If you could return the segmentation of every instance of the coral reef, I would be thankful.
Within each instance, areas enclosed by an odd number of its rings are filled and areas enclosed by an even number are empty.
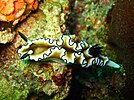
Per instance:
[[[20,21],[23,20],[27,15],[28,17],[28,15],[32,10],[36,10],[38,6],[38,1],[36,0],[1,0],[0,3],[1,7],[0,5],[0,21],[4,21],[8,22],[12,21],[15,26],[16,22],[17,24],[20,19]]]
[[[16,32],[11,32],[11,29],[9,28],[3,31],[0,31],[0,44],[5,44],[13,41],[13,40],[15,36]]]
[[[69,30],[71,30],[71,33],[73,33],[77,35],[78,39],[84,40],[90,44],[99,44],[103,46],[105,48],[109,48],[104,50],[106,51],[102,53],[105,53],[103,54],[110,55],[111,59],[115,58],[114,53],[109,47],[107,44],[107,34],[109,34],[108,31],[108,15],[110,11],[115,4],[116,0],[83,0],[76,0],[72,8],[71,18],[68,23],[69,23]],[[72,22],[73,19],[73,24]],[[110,53],[112,52],[112,54]]]
[[[51,96],[52,94],[54,95],[53,99],[59,98],[62,99],[66,97],[68,93],[70,86],[70,81],[72,77],[71,74],[71,69],[70,69],[63,65],[56,63],[51,63],[53,62],[45,64],[40,64],[38,68],[36,67],[38,66],[33,66],[32,72],[37,78],[40,83],[41,81],[41,84],[37,86],[38,91],[42,91],[46,93],[46,94]]]
[[[1,98],[13,99],[19,100],[21,99],[23,100],[27,98],[28,94],[32,91],[37,91],[37,94],[41,92],[43,92],[47,95],[51,96],[52,95],[51,99],[62,99],[66,97],[68,93],[70,87],[71,77],[71,69],[61,64],[56,63],[43,63],[41,62],[37,63],[26,61],[21,61],[17,54],[17,48],[23,44],[24,42],[21,43],[21,40],[19,36],[15,35],[15,39],[13,36],[13,40],[7,42],[11,42],[13,43],[8,43],[4,45],[0,45],[2,47],[0,51],[1,55],[0,60],[1,58],[0,67],[1,65],[1,70],[3,69],[5,70],[1,72],[3,83],[8,84],[5,88],[3,85],[2,89],[12,87],[7,94],[1,94]],[[68,7],[68,3],[67,0],[63,2],[59,1],[59,4],[57,1],[53,2],[49,2],[41,4],[40,5],[39,9],[36,14],[31,14],[29,18],[28,17],[24,23],[17,24],[19,25],[14,28],[18,28],[10,31],[16,32],[17,31],[21,31],[25,33],[29,38],[30,40],[41,37],[45,37],[58,38],[58,34],[62,35],[61,25],[63,29],[65,21],[64,17],[70,12],[64,10],[67,5]],[[1,27],[2,32],[5,32],[3,28],[5,28],[6,24]],[[0,38],[3,43],[7,43],[1,38]],[[11,96],[7,98],[8,97],[6,96],[11,94],[15,94]],[[9,73],[8,76],[3,73]],[[1,93],[5,91],[6,90],[1,90]],[[6,81],[9,77],[10,77],[10,80]],[[17,91],[18,92],[14,92],[13,89]],[[6,38],[5,35],[2,37]],[[13,75],[12,71],[13,72],[15,73]],[[51,18],[49,17],[52,16]]]
[[[45,38],[58,39],[62,34],[62,28],[66,28],[65,24],[66,20],[69,17],[67,17],[69,13],[69,12],[70,11],[66,10],[66,7],[70,6],[67,4],[69,4],[68,0],[64,0],[64,2],[59,0],[57,2],[56,0],[52,2],[49,1],[48,3],[46,0],[46,2],[39,5],[39,11],[35,14],[31,15],[25,22],[20,25],[17,30],[21,32],[27,36],[29,40],[33,40],[34,38],[34,40],[40,38]],[[20,41],[22,45],[23,44],[25,43],[19,36],[16,45],[16,47],[20,46]]]
[[[12,23],[0,21],[0,44],[4,44],[14,41],[12,40],[14,39],[16,32],[12,30],[14,30],[12,26]]]
[[[109,49],[102,53],[109,55],[110,59],[116,60],[115,54],[107,47],[106,40],[107,39],[106,32],[108,31],[108,27],[106,22],[106,18],[109,11],[111,9],[115,2],[114,0],[78,0],[1,0],[0,3],[0,37],[0,71],[0,87],[1,85],[0,94],[0,99],[17,100],[32,100],[39,100],[41,94],[43,100],[47,98],[54,100],[63,100],[68,96],[71,85],[72,76],[75,75],[73,78],[77,79],[79,83],[83,85],[84,87],[80,96],[85,99],[95,99],[93,98],[102,99],[116,99],[121,98],[120,91],[124,84],[124,79],[125,73],[123,67],[119,69],[115,69],[110,67],[93,66],[88,69],[82,68],[78,65],[68,66],[63,63],[56,60],[51,61],[39,61],[25,60],[21,60],[18,54],[17,55],[17,50],[21,48],[25,43],[17,33],[22,32],[28,39],[28,41],[33,41],[40,38],[51,38],[49,39],[60,41],[60,37],[64,34],[69,34],[72,40],[78,42],[78,43],[82,40],[86,41],[89,44],[99,44]],[[34,10],[38,10],[35,13],[29,13]],[[15,6],[19,4],[21,6]],[[33,92],[36,95],[32,95]],[[8,8],[11,7],[11,9]]]
[[[71,74],[71,69],[70,69],[63,65],[56,63],[47,63],[47,64],[42,62],[38,63],[36,62],[32,62],[17,60],[20,57],[17,57],[16,52],[17,52],[14,47],[14,44],[8,44],[7,46],[3,47],[6,50],[2,50],[1,55],[2,55],[1,60],[2,62],[0,63],[1,69],[1,94],[1,98],[5,98],[9,99],[10,100],[14,99],[18,100],[23,99],[23,100],[27,98],[28,93],[30,93],[30,91],[35,91],[42,92],[42,91],[48,95],[52,95],[53,93],[53,98],[61,98],[61,99],[66,97],[70,87]],[[7,91],[6,88],[9,88],[8,92],[5,91]],[[6,94],[2,94],[2,92],[6,92]],[[2,85],[4,84],[8,84],[6,86]],[[8,98],[7,97],[7,95],[9,95]],[[9,56],[6,56],[7,55]]]
[[[123,68],[117,69],[119,70],[115,69],[114,69],[110,67],[105,67],[101,68],[96,66],[91,66],[93,67],[87,70],[83,69],[81,69],[81,68],[76,71],[75,70],[76,78],[81,84],[85,84],[84,85],[82,93],[83,94],[81,98],[84,99],[90,99],[92,100],[97,99],[101,100],[103,99],[107,99],[111,100],[117,98],[115,99],[119,99],[122,100],[123,98],[120,90],[125,86],[125,70]]]
[[[14,32],[15,26],[17,23],[23,20],[29,15],[31,11],[36,10],[38,6],[38,1],[36,0],[1,0],[0,3],[0,24],[1,22],[0,31],[0,43],[6,44],[7,43],[12,42],[15,36],[16,32]]]
[[[107,34],[110,34],[109,31],[108,23],[110,19],[108,19],[109,15],[108,14],[110,10],[114,5],[116,1],[117,0],[96,0],[98,1],[90,0],[76,0],[76,2],[71,4],[73,4],[73,5],[71,9],[72,10],[71,17],[69,20],[68,24],[72,26],[69,26],[69,30],[71,30],[71,32],[77,35],[79,41],[79,39],[81,39],[86,41],[91,44],[94,43],[98,43],[102,45],[103,47],[107,48],[103,53],[106,54],[111,56],[109,57],[115,60],[116,60],[116,58],[115,54],[111,48],[107,45]],[[83,91],[83,95],[82,99],[88,99],[92,100],[97,99],[101,100],[104,99],[123,99],[120,91],[123,86],[124,88],[125,74],[124,70],[121,66],[121,69],[116,72],[116,70],[107,67],[103,68],[100,68],[96,66],[91,67],[93,68],[87,70],[81,69],[77,70],[76,73],[76,77],[80,82],[86,86],[84,90]],[[119,82],[115,81],[118,77]],[[110,88],[109,87],[109,86],[113,88],[112,89]],[[118,73],[119,75],[115,74]],[[111,81],[113,80],[114,78],[114,81]],[[72,21],[73,19],[73,23]]]
[[[1,55],[0,60],[0,70],[1,68],[0,75],[0,80],[1,78],[0,85],[1,86],[0,93],[0,99],[6,99],[10,100],[15,99],[17,100],[24,99],[26,98],[28,93],[29,93],[29,85],[27,85],[24,81],[23,76],[22,78],[22,73],[21,69],[15,67],[18,67],[17,64],[19,65],[19,62],[15,59],[17,59],[16,48],[15,48],[13,43],[7,43],[9,44],[4,45],[6,44],[1,44],[0,47],[1,47],[0,52]]]

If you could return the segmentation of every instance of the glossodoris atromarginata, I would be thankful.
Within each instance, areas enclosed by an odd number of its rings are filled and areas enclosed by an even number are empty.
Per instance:
[[[94,46],[88,45],[88,43],[84,41],[82,41],[79,43],[74,42],[72,41],[70,36],[68,35],[62,35],[59,40],[52,40],[48,38],[41,38],[31,41],[28,40],[23,34],[19,32],[19,34],[27,43],[28,44],[24,45],[19,49],[18,48],[18,53],[21,59],[23,60],[27,59],[37,61],[41,61],[47,59],[59,59],[63,61],[67,64],[79,64],[83,67],[87,68],[93,65],[105,66],[105,65],[116,68],[120,68],[120,66],[114,62],[110,60],[109,60],[107,56],[101,54],[101,47],[100,47],[97,45],[92,45]]]

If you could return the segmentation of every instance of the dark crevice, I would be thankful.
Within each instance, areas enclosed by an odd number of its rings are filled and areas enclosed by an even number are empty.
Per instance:
[[[68,20],[66,22],[67,29],[69,30],[70,34],[74,34],[74,31],[73,33],[75,26],[76,22],[75,17],[75,10],[74,12],[75,2],[77,0],[69,0],[70,8],[70,14]]]
[[[134,4],[133,0],[117,0],[117,2],[112,12],[110,29],[110,33],[108,37],[109,40],[112,45],[118,47],[116,51],[117,57],[119,61],[120,59],[120,64],[121,62],[126,71],[126,83],[125,87],[122,92],[122,93],[125,98],[125,100],[130,100],[134,99],[134,85],[131,84],[134,84],[134,52],[134,44],[133,46],[134,40],[134,9]]]
[[[82,89],[83,89],[83,85],[75,77],[78,69],[77,68],[79,68],[80,66],[76,66],[75,64],[74,66],[71,67],[74,67],[73,71],[72,71],[72,80],[71,80],[71,87],[69,91],[69,93],[68,96],[64,100],[84,100],[82,99]],[[77,67],[77,68],[76,68]]]

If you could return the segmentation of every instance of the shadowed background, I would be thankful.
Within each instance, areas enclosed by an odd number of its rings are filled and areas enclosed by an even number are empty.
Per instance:
[[[119,62],[123,63],[124,67],[126,71],[126,85],[124,89],[123,90],[123,94],[125,98],[125,100],[131,100],[132,98],[134,99],[134,66],[134,0],[118,0],[112,12],[112,20],[110,28],[110,31],[109,40],[116,52],[119,60]]]

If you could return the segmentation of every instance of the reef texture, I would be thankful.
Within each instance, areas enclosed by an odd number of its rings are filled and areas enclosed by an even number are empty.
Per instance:
[[[0,99],[5,100],[38,100],[43,99],[62,100],[68,96],[70,90],[72,75],[72,67],[78,67],[73,73],[75,74],[75,78],[85,87],[82,92],[81,97],[82,98],[93,100],[96,98],[101,100],[104,99],[116,99],[121,98],[120,90],[124,85],[124,79],[125,73],[123,68],[117,69],[94,66],[90,69],[80,69],[78,65],[72,66],[67,66],[61,63],[56,61],[52,62],[48,61],[49,62],[38,61],[38,62],[26,60],[21,60],[16,51],[25,43],[17,33],[22,32],[30,41],[35,40],[39,38],[47,38],[59,40],[59,37],[64,34],[68,34],[74,40],[78,42],[84,40],[89,43],[94,44],[96,43],[108,48],[104,53],[109,55],[111,59],[116,60],[115,54],[107,47],[106,40],[107,39],[106,34],[108,30],[108,26],[106,23],[106,18],[109,11],[111,9],[115,2],[114,0],[96,0],[96,2],[93,0],[39,0],[41,1],[33,0],[1,0],[0,3],[0,37],[0,73]],[[33,13],[29,13],[33,10],[37,10]],[[31,96],[32,93],[36,94]]]
[[[107,36],[106,34],[108,31],[108,27],[107,20],[108,14],[114,5],[115,1],[116,0],[76,0],[74,4],[72,2],[72,8],[71,19],[69,20],[73,20],[73,24],[71,21],[70,22],[69,24],[73,25],[68,28],[72,31],[70,32],[73,33],[77,35],[79,39],[87,41],[88,43],[95,44],[99,44],[104,46],[102,47],[106,47]]]
[[[56,1],[56,0],[52,2],[48,1],[45,1],[47,2],[40,4],[38,12],[37,12],[29,17],[25,22],[20,25],[17,30],[21,32],[26,35],[29,40],[34,40],[40,38],[46,38],[57,39],[63,34],[63,30],[67,29],[66,28],[65,23],[68,17],[69,12],[70,11],[66,10],[66,7],[70,6],[67,4],[69,3],[68,0],[63,1],[65,2],[58,0],[60,1]],[[24,44],[25,43],[20,37],[19,35],[17,42],[20,42],[18,43],[16,43],[16,47],[18,47],[20,43],[21,42]]]
[[[92,44],[97,43],[101,44],[104,48],[108,48],[103,51],[103,53],[107,55],[110,55],[110,58],[116,60],[116,56],[114,52],[110,46],[108,45],[107,44],[107,35],[110,34],[109,31],[109,24],[111,20],[111,15],[110,15],[113,8],[116,3],[116,0],[95,0],[97,1],[91,0],[76,0],[76,1],[74,4],[71,0],[72,7],[71,5],[72,14],[70,11],[71,18],[69,20],[68,24],[70,24],[69,31],[70,29],[71,33],[76,34],[78,38],[78,40],[81,39],[87,41],[87,42]],[[82,99],[92,100],[97,99],[101,100],[106,99],[111,99],[109,100],[116,99],[123,99],[123,98],[120,91],[123,86],[124,88],[125,73],[123,68],[117,71],[117,73],[120,73],[120,75],[116,75],[116,70],[109,68],[99,68],[94,66],[89,70],[85,71],[84,69],[80,69],[80,71],[76,72],[76,77],[81,83],[86,85],[85,89],[83,91],[83,95]],[[117,83],[116,79],[120,80]],[[73,19],[73,24],[72,22]],[[110,85],[110,89],[109,87]]]
[[[0,21],[0,44],[4,44],[14,41],[12,40],[14,39],[16,32],[12,30],[14,30],[12,26],[12,23]]]
[[[36,0],[1,0],[0,3],[0,43],[6,44],[7,43],[12,42],[15,36],[16,32],[13,32],[14,28],[15,30],[15,25],[19,22],[25,19],[26,19],[26,18],[30,13],[32,11],[36,10],[38,7],[38,1]]]
[[[0,3],[1,7],[0,5],[0,21],[3,21],[10,22],[12,21],[15,25],[20,19],[20,21],[24,19],[32,10],[36,10],[38,6],[38,1],[36,0],[1,0]]]
[[[13,40],[15,36],[16,32],[11,32],[11,28],[9,28],[3,31],[0,31],[0,42],[1,44],[5,44],[13,41]]]
[[[71,25],[69,26],[68,27],[71,32],[71,34],[75,34],[77,36],[78,40],[85,40],[87,43],[92,44],[98,44],[103,46],[103,48],[108,48],[102,51],[102,52],[107,55],[111,55],[109,56],[113,59],[117,59],[116,58],[113,51],[111,49],[107,44],[107,35],[110,34],[109,31],[109,18],[109,14],[112,9],[114,6],[116,2],[116,0],[75,0],[75,2],[74,2],[71,0],[70,0],[71,4],[72,4],[70,10],[71,8],[70,17],[67,24]]]
[[[52,96],[51,99],[64,99],[68,94],[70,86],[71,78],[72,78],[71,73],[71,69],[64,65],[60,64],[56,62],[47,63],[39,62],[21,61],[19,57],[18,56],[17,51],[18,47],[25,43],[24,42],[17,34],[16,34],[18,30],[22,32],[31,40],[43,37],[56,38],[58,38],[58,35],[62,35],[62,31],[61,27],[65,28],[64,22],[65,24],[66,17],[69,12],[69,10],[65,11],[65,8],[69,6],[68,5],[69,2],[65,0],[64,2],[62,1],[48,1],[44,3],[40,4],[39,8],[36,12],[35,14],[31,14],[23,23],[19,23],[15,28],[11,28],[13,24],[10,25],[10,23],[5,23],[1,22],[1,32],[4,34],[1,34],[1,43],[6,43],[0,45],[2,47],[0,51],[1,51],[0,63],[1,69],[1,86],[3,86],[1,89],[0,94],[1,98],[0,99],[4,99],[5,98],[10,100],[14,99],[16,100],[20,100],[20,99],[24,100],[29,97],[27,95],[33,92],[36,92],[36,94],[40,94],[40,92],[44,92],[47,96]],[[12,40],[9,38],[5,38],[10,34],[6,31],[9,30],[12,35]],[[4,84],[8,84],[6,85],[4,87]],[[8,29],[5,27],[8,26]],[[13,32],[16,32],[14,35]],[[3,94],[3,92],[5,93],[7,94]],[[8,90],[5,89],[8,88]],[[9,43],[6,42],[11,42]],[[8,74],[5,73],[10,73]]]

